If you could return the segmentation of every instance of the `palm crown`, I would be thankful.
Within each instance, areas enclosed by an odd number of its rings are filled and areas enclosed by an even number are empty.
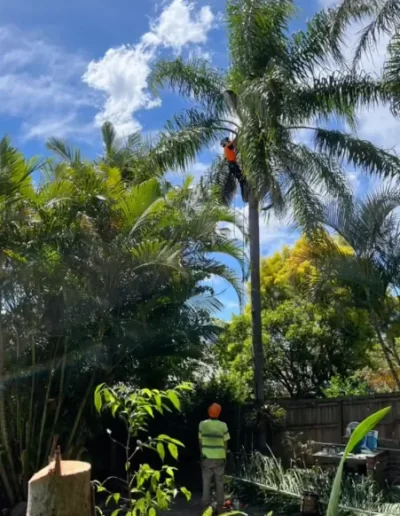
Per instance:
[[[353,127],[355,123],[355,111],[358,106],[374,103],[386,97],[385,89],[379,81],[353,72],[346,74],[322,74],[321,65],[340,53],[332,50],[329,39],[335,20],[335,12],[319,12],[308,24],[307,29],[290,36],[288,26],[294,7],[292,0],[239,0],[230,2],[228,9],[228,23],[231,67],[228,73],[219,72],[204,61],[194,60],[186,63],[180,60],[159,63],[153,75],[153,85],[158,86],[166,83],[177,92],[191,99],[195,106],[177,116],[167,126],[163,144],[169,148],[168,166],[184,166],[203,148],[218,140],[229,131],[237,132],[241,163],[246,176],[261,198],[265,198],[280,213],[289,207],[293,208],[296,220],[305,225],[313,224],[316,213],[322,214],[321,185],[324,192],[335,197],[350,198],[341,164],[344,160],[371,173],[394,175],[400,170],[397,158],[347,133],[317,125],[334,117]],[[224,189],[224,198],[230,200],[234,192],[235,183],[223,167],[215,167],[219,172],[213,176]],[[300,129],[308,132],[307,139],[311,145],[300,142],[297,134]]]

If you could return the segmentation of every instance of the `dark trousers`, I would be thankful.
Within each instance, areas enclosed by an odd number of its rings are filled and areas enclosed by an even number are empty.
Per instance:
[[[244,202],[248,202],[248,185],[247,181],[240,168],[237,162],[228,162],[229,170],[230,172],[235,178],[239,183],[242,199]]]

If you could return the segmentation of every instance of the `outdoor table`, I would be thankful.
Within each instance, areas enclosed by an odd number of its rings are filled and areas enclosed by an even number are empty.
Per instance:
[[[366,451],[362,453],[350,454],[346,460],[346,465],[348,469],[352,469],[359,473],[360,473],[364,470],[367,476],[372,477],[379,483],[384,483],[386,467],[387,466],[388,454],[387,450],[378,449],[376,452]],[[327,451],[320,451],[313,454],[314,461],[318,463],[321,467],[338,466],[343,456],[343,452],[336,452],[332,449]]]

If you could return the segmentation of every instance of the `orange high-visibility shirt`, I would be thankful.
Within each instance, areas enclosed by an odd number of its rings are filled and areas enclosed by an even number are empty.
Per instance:
[[[224,155],[228,162],[235,162],[237,161],[237,157],[236,152],[232,144],[228,145],[227,144],[224,148]]]

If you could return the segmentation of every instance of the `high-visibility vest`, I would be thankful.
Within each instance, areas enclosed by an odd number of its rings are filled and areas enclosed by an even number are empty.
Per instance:
[[[230,437],[227,425],[225,423],[215,419],[209,419],[201,422],[199,426],[199,437],[201,444],[202,454],[205,458],[214,459],[226,459],[225,442],[230,439]]]

